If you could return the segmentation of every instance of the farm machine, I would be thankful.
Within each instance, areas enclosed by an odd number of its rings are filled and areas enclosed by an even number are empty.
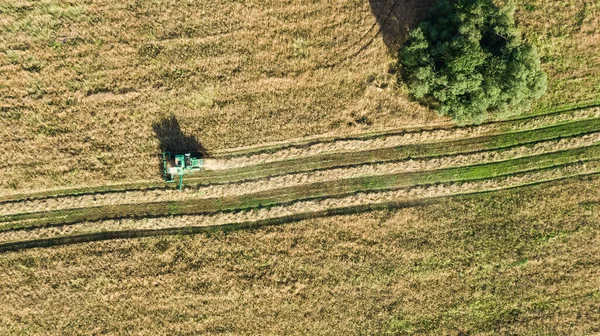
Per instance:
[[[198,172],[204,170],[204,162],[202,153],[197,152],[187,153],[178,153],[162,152],[163,176],[166,182],[175,182],[175,176],[178,176],[178,190],[182,190],[183,184],[183,175]]]

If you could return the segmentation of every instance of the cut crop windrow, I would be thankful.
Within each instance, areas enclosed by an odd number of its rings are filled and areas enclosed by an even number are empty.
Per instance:
[[[329,143],[319,143],[304,147],[292,147],[272,152],[220,159],[216,168],[222,169],[243,167],[296,158],[304,158],[330,152],[350,152],[360,150],[368,150],[409,145],[413,144],[453,140],[461,138],[469,138],[498,133],[499,129],[504,133],[515,132],[542,127],[574,120],[600,117],[600,107],[587,110],[577,110],[564,115],[539,117],[538,119],[516,122],[506,125],[500,123],[451,129],[434,130],[383,136],[373,139],[349,140],[341,140]]]
[[[599,104],[592,104],[580,107],[566,108],[539,114],[507,120],[488,122],[480,125],[462,126],[452,126],[448,125],[435,127],[412,128],[400,130],[392,130],[380,132],[362,134],[340,138],[319,138],[308,140],[295,141],[290,143],[281,143],[269,146],[260,145],[241,149],[233,149],[223,150],[211,153],[214,157],[227,158],[246,157],[259,154],[273,154],[285,150],[293,150],[306,149],[312,146],[328,146],[337,143],[346,143],[350,141],[356,141],[375,140],[388,137],[406,135],[408,139],[412,139],[428,132],[445,131],[441,134],[450,134],[455,131],[460,134],[481,133],[489,132],[495,134],[510,132],[520,131],[553,125],[576,120],[600,117],[600,108]]]

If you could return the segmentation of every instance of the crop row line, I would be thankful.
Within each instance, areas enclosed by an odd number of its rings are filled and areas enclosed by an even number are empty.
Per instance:
[[[330,143],[320,143],[304,147],[289,147],[266,153],[254,153],[247,155],[223,158],[219,165],[229,168],[248,166],[297,158],[305,158],[326,153],[352,152],[358,150],[367,150],[436,142],[477,137],[496,134],[521,132],[526,130],[537,129],[554,125],[558,125],[582,119],[590,119],[600,117],[600,108],[573,111],[554,117],[539,117],[535,120],[500,122],[476,126],[462,127],[451,130],[440,130],[424,131],[416,133],[402,133],[373,138],[357,140],[346,139]]]

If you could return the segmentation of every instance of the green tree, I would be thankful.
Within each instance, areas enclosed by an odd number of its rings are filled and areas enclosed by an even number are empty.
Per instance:
[[[499,9],[491,0],[438,0],[428,19],[411,31],[406,45],[400,50],[399,58],[404,80],[407,84],[411,95],[421,103],[431,106],[444,116],[449,116],[459,124],[481,123],[491,115],[501,118],[517,114],[531,108],[532,102],[544,94],[547,84],[547,78],[540,68],[540,62],[535,48],[523,40],[514,20],[514,4]]]

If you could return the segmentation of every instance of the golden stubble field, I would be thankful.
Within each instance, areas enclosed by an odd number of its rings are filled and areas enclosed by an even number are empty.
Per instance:
[[[281,335],[327,334],[336,335],[365,334],[377,335],[558,334],[586,335],[600,332],[600,277],[598,273],[600,237],[599,177],[592,177],[476,196],[459,197],[435,204],[404,209],[309,220],[289,225],[223,234],[120,240],[1,254],[0,259],[0,334],[25,334],[66,335],[82,333],[180,335],[208,334]]]
[[[364,131],[447,122],[407,99],[405,90],[393,74],[394,55],[409,26],[417,22],[431,2],[378,0],[330,1],[61,1],[57,0],[35,1],[6,0],[0,6],[0,149],[2,153],[0,193],[65,186],[97,185],[134,180],[159,180],[158,159],[161,143],[170,142],[158,130],[168,128],[183,141],[199,142],[208,151],[321,134],[342,135]],[[585,101],[597,97],[598,77],[598,4],[592,1],[536,2],[518,5],[518,17],[525,33],[540,49],[545,68],[550,74],[550,91],[539,107]]]

